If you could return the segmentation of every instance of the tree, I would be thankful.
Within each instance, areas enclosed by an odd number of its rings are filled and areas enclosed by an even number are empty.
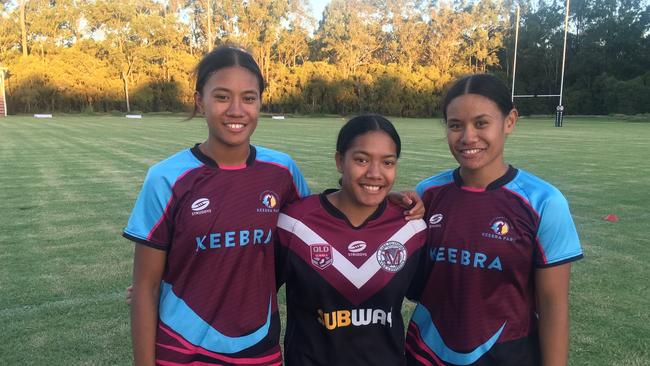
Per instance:
[[[21,39],[22,55],[26,57],[28,53],[27,48],[27,35],[26,31],[25,12],[26,0],[20,0],[19,5],[20,10],[19,15],[19,20],[21,31]]]
[[[471,25],[463,33],[467,45],[465,58],[473,72],[486,72],[487,68],[499,64],[497,53],[503,45],[504,35],[506,26],[505,19],[502,15],[505,11],[503,6],[503,2],[492,0],[480,0],[472,5],[469,9],[468,15],[471,19]]]
[[[73,44],[75,40],[81,37],[80,25],[81,21],[81,14],[86,4],[85,2],[73,0],[60,0],[56,1],[44,0],[31,0],[26,4],[25,11],[30,15],[28,20],[29,30],[27,37],[28,41],[31,45],[31,53],[38,52],[43,60],[48,53],[55,53],[58,48],[67,47]]]
[[[294,26],[294,27],[286,29],[281,29],[279,38],[274,48],[274,52],[277,57],[277,61],[283,65],[289,67],[295,67],[299,62],[302,63],[306,60],[309,55],[309,48],[308,43],[309,39],[309,35],[307,30],[299,25]]]
[[[374,60],[374,55],[382,46],[385,34],[381,29],[379,9],[372,4],[361,0],[333,0],[325,9],[323,17],[316,35],[328,57],[330,62],[341,66],[344,71],[344,78],[347,78],[358,70],[360,66],[368,64]]]
[[[445,83],[450,80],[456,75],[468,72],[467,64],[463,61],[463,56],[465,44],[463,34],[471,25],[471,16],[465,12],[455,9],[451,3],[445,2],[440,2],[437,7],[433,7],[429,9],[429,16],[430,20],[426,29],[423,56],[425,65],[433,69],[443,79]]]
[[[161,8],[161,4],[152,1],[142,0],[135,2],[120,2],[101,0],[95,3],[88,15],[88,20],[93,32],[102,34],[105,38],[100,44],[99,58],[107,60],[112,65],[122,81],[124,92],[127,112],[131,112],[130,99],[130,87],[134,74],[141,68],[145,68],[148,60],[155,54],[150,48],[161,35],[161,16],[164,12]]]
[[[276,0],[260,0],[244,3],[234,8],[237,15],[237,24],[234,31],[221,37],[222,41],[238,44],[251,49],[252,53],[259,65],[265,78],[269,81],[267,102],[270,106],[274,101],[273,97],[278,86],[273,82],[275,78],[273,74],[273,53],[284,29],[286,24],[292,24],[296,25],[296,19],[307,17],[304,1]]]
[[[382,30],[385,33],[382,54],[382,59],[387,63],[394,62],[409,68],[413,68],[420,63],[423,57],[423,51],[425,43],[425,35],[427,26],[422,15],[426,14],[426,5],[423,0],[388,0],[379,4],[382,15],[381,24],[385,24]]]
[[[312,36],[314,22],[306,10],[306,0],[165,0],[5,0],[0,3],[0,61],[10,69],[7,92],[12,111],[111,111],[117,109],[149,111],[179,111],[192,105],[193,85],[192,71],[201,54],[216,44],[232,43],[249,49],[259,63],[267,83],[263,107],[270,111],[308,113],[346,113],[367,111],[406,116],[431,116],[438,112],[438,101],[447,82],[464,73],[489,72],[502,76],[512,62],[512,26],[507,30],[508,11],[517,2],[523,9],[518,54],[517,93],[556,93],[559,89],[563,35],[564,0],[332,0]],[[650,12],[646,0],[572,0],[565,81],[566,104],[570,113],[635,113],[647,111],[650,80]],[[517,100],[521,113],[548,113],[554,111],[557,99]]]
[[[14,13],[11,9],[7,8],[6,5],[0,10],[0,59],[5,64],[21,47],[21,39],[19,34],[15,31],[19,26],[19,20],[14,16]]]

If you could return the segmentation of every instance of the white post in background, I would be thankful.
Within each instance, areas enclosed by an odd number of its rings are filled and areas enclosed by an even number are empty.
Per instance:
[[[513,69],[511,95],[511,101],[514,102],[515,85],[516,71],[517,59],[518,37],[519,32],[520,12],[520,8],[518,4],[517,3],[516,17],[516,21],[515,28],[516,26],[515,35],[514,55],[513,64]]]
[[[3,116],[6,117],[7,115],[6,95],[5,92],[5,73],[6,69],[0,67],[0,87],[2,95],[3,109]]]
[[[556,109],[556,118],[555,127],[562,127],[563,123],[563,112],[564,108],[562,104],[563,98],[563,88],[565,68],[566,52],[569,14],[570,0],[567,0],[566,4],[565,21],[564,38],[563,53],[562,64],[561,81],[559,99],[559,104]]]

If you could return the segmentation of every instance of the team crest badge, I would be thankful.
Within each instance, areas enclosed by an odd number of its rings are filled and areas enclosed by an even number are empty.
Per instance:
[[[492,231],[496,234],[498,235],[505,236],[510,230],[509,224],[504,220],[500,219],[499,219],[492,221],[491,227]]]
[[[322,270],[329,266],[333,263],[333,259],[332,248],[330,244],[325,243],[323,244],[310,244],[310,251],[311,261],[314,266]]]
[[[483,237],[501,240],[509,242],[514,242],[515,238],[512,237],[513,233],[514,233],[513,228],[509,221],[503,217],[497,217],[492,220],[489,227],[491,231],[487,232],[483,232],[482,235]]]
[[[389,241],[382,244],[377,251],[377,259],[379,264],[385,271],[392,272],[397,272],[402,269],[405,264],[407,257],[407,251],[403,244],[396,241]]]
[[[258,207],[256,211],[260,213],[275,213],[279,212],[280,205],[279,202],[279,196],[274,192],[270,190],[266,190],[261,193],[258,198],[261,205],[261,207]]]
[[[271,191],[264,191],[260,196],[260,200],[262,204],[263,205],[267,208],[271,209],[276,208],[277,204],[278,206],[278,200],[279,202],[278,196],[275,192]]]

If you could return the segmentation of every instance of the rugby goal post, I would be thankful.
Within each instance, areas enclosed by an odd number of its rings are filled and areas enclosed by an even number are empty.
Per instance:
[[[563,91],[565,70],[566,52],[568,28],[568,22],[570,7],[570,0],[566,0],[564,27],[564,35],[562,59],[562,66],[560,86],[559,94],[527,94],[515,95],[516,66],[517,60],[517,52],[519,31],[520,15],[520,8],[517,4],[516,14],[515,41],[514,49],[513,70],[511,94],[511,99],[514,103],[514,98],[526,98],[549,97],[559,97],[559,101],[556,108],[555,119],[555,127],[563,127],[563,117],[564,107],[562,103],[563,101]]]
[[[0,67],[0,117],[6,117],[7,115],[6,95],[5,92],[5,73],[7,69],[8,68]]]

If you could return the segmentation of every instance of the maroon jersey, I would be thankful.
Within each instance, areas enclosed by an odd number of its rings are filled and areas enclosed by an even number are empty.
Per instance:
[[[556,188],[527,172],[510,167],[506,174],[483,190],[464,187],[458,170],[446,172],[425,180],[416,187],[426,206],[425,218],[428,222],[428,266],[430,270],[425,287],[410,323],[407,338],[407,351],[410,365],[538,365],[539,359],[534,280],[535,268],[553,266],[582,258],[582,251],[566,200]]]
[[[167,259],[161,285],[156,351],[157,363],[164,365],[213,363],[223,365],[280,365],[279,326],[275,286],[273,239],[280,208],[286,203],[294,201],[308,192],[304,179],[291,159],[286,155],[264,148],[252,146],[245,166],[222,168],[199,151],[198,146],[185,150],[153,166],[149,171],[123,236],[141,244],[167,251]]]
[[[325,198],[326,193],[312,196],[285,208],[278,221],[279,254],[277,262],[279,282],[286,281],[287,310],[287,328],[285,338],[285,361],[288,366],[333,365],[341,366],[386,365],[397,366],[405,364],[404,347],[404,327],[401,314],[402,302],[416,273],[422,255],[426,224],[421,220],[405,221],[402,208],[385,201],[367,221],[359,227],[353,227],[344,215]]]

